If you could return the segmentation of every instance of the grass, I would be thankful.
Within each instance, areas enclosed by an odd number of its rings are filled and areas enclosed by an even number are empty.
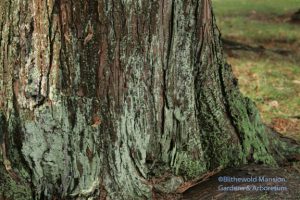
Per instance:
[[[228,61],[233,67],[235,73],[239,80],[239,84],[242,92],[255,101],[265,123],[271,126],[280,132],[300,140],[300,120],[293,116],[300,116],[300,24],[295,24],[289,23],[290,15],[300,8],[299,0],[213,0],[213,5],[217,20],[218,25],[224,38],[254,46],[262,46],[269,49],[283,49],[291,51],[288,55],[281,55],[274,53],[261,53],[245,51],[227,51]]]
[[[265,21],[248,20],[248,17],[229,17],[224,19],[218,23],[221,28],[222,26],[222,34],[225,35],[229,38],[239,40],[243,37],[249,43],[253,43],[262,44],[265,42],[295,43],[294,42],[298,43],[300,39],[300,26],[296,26],[291,24],[284,24],[272,23]],[[238,29],[235,28],[238,27]]]
[[[295,43],[299,44],[300,38],[300,27],[293,24],[285,23],[289,20],[289,16],[300,8],[299,0],[228,0],[213,0],[213,4],[214,10],[217,16],[217,22],[222,31],[222,34],[228,38],[239,40],[244,39],[249,43],[258,43],[260,44],[266,42]]]
[[[239,16],[243,15],[247,15],[251,12],[255,11],[260,13],[276,15],[285,15],[287,12],[292,11],[296,11],[299,6],[299,0],[212,0],[215,9],[214,9],[220,17],[225,16],[235,15]]]

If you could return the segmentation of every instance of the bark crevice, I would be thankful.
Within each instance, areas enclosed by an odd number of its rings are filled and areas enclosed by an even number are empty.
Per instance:
[[[20,177],[20,186],[10,179],[2,164],[0,168],[0,175],[4,174],[6,185],[0,191],[5,198],[20,199],[86,199],[99,197],[114,199],[153,199],[155,191],[166,192],[174,192],[184,181],[188,181],[217,169],[249,162],[261,162],[275,165],[273,148],[288,149],[289,155],[298,151],[297,147],[288,148],[284,142],[274,141],[266,136],[266,130],[262,124],[254,104],[241,95],[230,70],[223,57],[219,32],[215,24],[210,1],[206,0],[184,1],[179,0],[147,1],[122,1],[104,0],[82,1],[48,0],[42,3],[37,0],[25,0],[21,2],[13,0],[8,2],[0,1],[1,16],[0,25],[0,111],[5,117],[8,153],[7,160],[11,159],[12,168]],[[5,191],[12,188],[12,192]],[[31,184],[24,183],[29,180]]]

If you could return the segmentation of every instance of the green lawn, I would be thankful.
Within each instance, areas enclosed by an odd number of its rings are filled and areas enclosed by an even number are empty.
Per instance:
[[[263,46],[268,49],[280,49],[292,51],[286,55],[281,55],[274,53],[261,53],[245,51],[234,51],[226,52],[228,61],[233,67],[235,73],[239,80],[241,91],[255,101],[261,113],[264,122],[281,132],[296,138],[300,139],[300,120],[292,117],[300,115],[300,24],[293,24],[289,22],[290,15],[300,9],[300,0],[212,0],[218,26],[224,38],[254,46]]]
[[[219,16],[247,15],[252,12],[255,11],[264,14],[268,14],[280,16],[280,15],[284,15],[289,12],[291,11],[293,12],[300,8],[300,4],[299,0],[212,0],[213,4],[215,10]]]
[[[229,38],[240,40],[244,39],[249,43],[277,42],[284,43],[300,43],[300,26],[292,24],[286,23],[289,19],[290,15],[300,9],[300,0],[213,0],[213,5],[215,13],[217,16],[217,22],[222,31],[223,35]]]

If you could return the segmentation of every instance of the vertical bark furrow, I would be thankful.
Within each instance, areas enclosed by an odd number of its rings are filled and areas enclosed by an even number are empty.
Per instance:
[[[15,194],[8,192],[6,196],[20,199],[22,193],[28,199],[93,199],[99,196],[114,199],[152,199],[152,191],[174,192],[184,180],[188,180],[216,168],[254,160],[272,163],[272,158],[268,153],[268,143],[264,135],[264,131],[253,105],[240,94],[233,81],[233,75],[223,58],[219,35],[212,12],[210,0],[195,0],[191,1],[173,0],[154,1],[112,0],[48,0],[0,1],[0,112],[5,116],[2,120],[7,124],[5,135],[6,144],[8,148],[5,163],[12,163],[12,169],[20,178],[22,185],[15,190]],[[8,187],[15,187],[16,183],[5,178]],[[25,193],[23,188],[30,188],[34,194]],[[25,184],[25,179],[31,180],[32,185]],[[0,166],[0,174],[6,170]],[[3,143],[3,130],[0,134]]]
[[[199,21],[200,25],[201,25],[196,32],[198,40],[197,51],[195,66],[196,76],[195,84],[196,99],[201,99],[201,101],[197,100],[198,118],[200,126],[203,132],[201,135],[201,141],[206,150],[205,155],[206,160],[209,160],[209,168],[215,168],[219,166],[225,166],[229,163],[234,163],[239,159],[235,156],[240,150],[238,140],[234,128],[230,123],[226,114],[226,106],[222,97],[222,86],[220,83],[218,72],[219,63],[223,63],[224,61],[220,47],[218,42],[219,36],[214,34],[215,29],[214,24],[215,22],[211,13],[211,6],[209,1],[203,0],[201,6],[201,11],[198,15],[202,16]],[[235,145],[228,146],[227,143],[232,143]]]

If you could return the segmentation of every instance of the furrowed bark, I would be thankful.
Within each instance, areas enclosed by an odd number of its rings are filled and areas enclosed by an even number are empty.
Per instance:
[[[219,33],[212,12],[210,1],[206,0],[121,1],[105,0],[76,1],[60,0],[9,0],[0,2],[0,72],[1,156],[1,198],[18,199],[153,199],[155,191],[168,193],[173,192],[184,182],[218,168],[252,162],[276,164],[278,160],[272,150],[278,146],[279,142],[270,144],[270,140],[255,108],[251,101],[240,94],[237,82],[223,57]],[[299,152],[299,148],[295,147],[291,152]]]

